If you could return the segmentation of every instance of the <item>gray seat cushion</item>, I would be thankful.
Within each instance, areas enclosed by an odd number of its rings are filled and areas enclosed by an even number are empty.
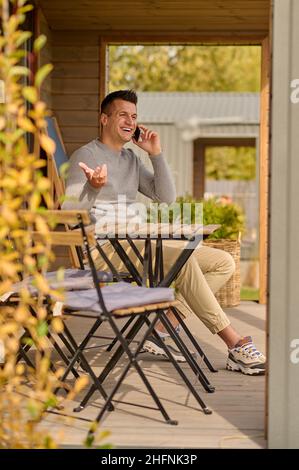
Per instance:
[[[49,283],[51,289],[63,289],[67,291],[70,290],[84,290],[94,288],[93,278],[90,269],[67,269],[64,271],[64,275],[62,279],[57,278],[57,271],[49,272],[45,274],[45,276]],[[34,279],[31,277],[27,279],[14,284],[10,293],[10,295],[17,293],[24,287],[28,288],[33,295],[38,291],[34,285]],[[104,271],[99,271],[98,274],[99,279],[103,282],[111,282],[113,278],[112,274]]]
[[[174,300],[174,290],[171,288],[149,288],[137,286],[127,283],[121,282],[106,286],[101,289],[106,307],[108,311],[124,308],[140,306],[148,304],[164,302],[169,302]],[[98,297],[95,287],[94,289],[66,292],[65,297],[64,306],[71,310],[89,311],[99,313],[103,312],[98,301]]]

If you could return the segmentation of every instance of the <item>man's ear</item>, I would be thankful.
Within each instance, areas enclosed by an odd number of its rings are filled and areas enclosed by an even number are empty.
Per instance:
[[[107,114],[103,113],[100,116],[100,121],[101,125],[105,127],[107,123],[108,118]]]

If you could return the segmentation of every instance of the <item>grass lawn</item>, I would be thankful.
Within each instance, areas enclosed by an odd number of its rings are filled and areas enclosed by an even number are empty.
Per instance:
[[[259,289],[250,287],[248,287],[245,286],[241,288],[241,300],[252,300],[252,301],[260,299],[259,298]]]

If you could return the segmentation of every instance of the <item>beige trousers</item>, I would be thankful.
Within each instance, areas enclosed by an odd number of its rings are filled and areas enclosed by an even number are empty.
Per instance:
[[[214,295],[229,279],[233,273],[235,268],[234,261],[230,254],[221,250],[212,248],[205,246],[199,246],[194,251],[180,272],[175,282],[176,298],[179,302],[178,310],[185,316],[194,313],[206,326],[213,334],[217,333],[222,330],[231,323],[217,301]],[[163,243],[163,252],[164,272],[167,273],[178,257],[187,242],[172,240],[165,240]],[[126,271],[126,269],[110,243],[106,243],[103,247],[106,254],[112,262],[116,269],[120,271]],[[133,252],[127,241],[121,241],[122,245],[140,273],[142,270],[141,263]],[[96,268],[102,270],[107,270],[108,267],[100,257],[96,256]],[[144,241],[134,241],[137,247],[142,253],[144,246]],[[155,242],[153,242],[153,254],[155,251]]]

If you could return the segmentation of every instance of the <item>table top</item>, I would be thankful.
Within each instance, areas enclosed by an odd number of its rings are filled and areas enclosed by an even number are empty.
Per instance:
[[[101,239],[114,238],[124,238],[128,237],[136,239],[144,239],[148,238],[157,239],[175,239],[188,240],[198,236],[206,237],[218,229],[222,225],[216,224],[205,225],[199,224],[180,224],[176,223],[172,224],[164,223],[141,223],[113,224],[107,224],[101,228],[102,230],[100,234],[96,229],[96,236]]]

